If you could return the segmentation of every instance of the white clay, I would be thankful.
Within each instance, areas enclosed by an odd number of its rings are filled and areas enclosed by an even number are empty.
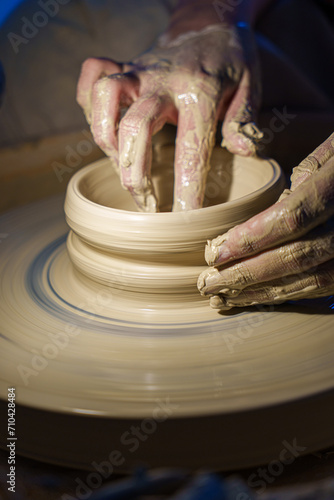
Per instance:
[[[262,203],[271,204],[282,188],[277,165],[268,161],[241,159],[234,165],[231,192],[232,202],[186,213],[140,213],[127,210],[133,206],[131,196],[112,180],[110,165],[104,160],[80,171],[71,182],[66,202],[67,218],[74,232],[67,238],[73,265],[66,248],[68,227],[65,223],[61,198],[55,198],[18,209],[0,218],[0,232],[10,236],[1,242],[0,274],[1,278],[0,325],[0,397],[6,399],[8,383],[17,389],[17,403],[64,413],[118,417],[150,418],[158,401],[168,399],[173,406],[173,417],[221,414],[258,408],[318,393],[333,388],[334,372],[333,318],[328,312],[331,305],[328,301],[314,307],[313,314],[303,313],[303,309],[286,309],[283,314],[271,306],[241,311],[233,315],[219,315],[197,291],[196,282],[206,238],[218,235],[222,230],[252,214]],[[245,196],[237,200],[236,181]],[[243,181],[247,170],[249,183]]]
[[[168,394],[172,402],[179,405],[175,410],[175,416],[194,415],[243,410],[300,397],[332,387],[334,376],[334,346],[331,342],[333,319],[326,304],[308,315],[309,309],[287,310],[283,313],[268,306],[228,316],[218,315],[199,294],[187,293],[183,295],[148,293],[111,288],[89,279],[74,269],[68,256],[65,241],[56,243],[68,230],[63,217],[62,200],[54,199],[19,209],[1,218],[1,231],[11,235],[1,242],[0,274],[3,299],[0,303],[1,334],[0,343],[1,372],[0,393],[3,399],[7,393],[8,381],[17,388],[18,402],[36,407],[74,413],[78,411],[100,415],[145,417],[150,415],[157,399]],[[59,346],[55,358],[45,358],[49,344]],[[47,363],[43,370],[36,372],[37,352]],[[34,264],[34,281],[27,280]],[[32,373],[23,374],[22,367],[29,368]]]

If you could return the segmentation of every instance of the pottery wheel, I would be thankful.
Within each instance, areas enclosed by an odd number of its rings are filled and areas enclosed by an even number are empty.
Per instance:
[[[321,394],[331,394],[334,384],[333,302],[331,298],[272,307],[268,306],[220,314],[210,308],[207,300],[191,293],[167,294],[110,287],[89,278],[72,265],[66,247],[68,228],[64,217],[63,198],[56,197],[15,210],[1,217],[1,292],[0,313],[1,321],[0,354],[1,376],[0,384],[1,398],[5,400],[8,386],[16,387],[17,404],[65,418],[81,415],[103,421],[124,421],[152,417],[163,402],[170,404],[169,419],[174,422],[189,421],[208,417],[220,420],[225,417],[293,404],[297,401],[312,401]],[[248,464],[268,458],[268,454],[253,452],[253,457],[243,457],[235,441],[235,457],[229,463],[222,450],[214,455],[213,465],[224,467]],[[321,427],[321,436],[302,435],[310,450],[333,443],[333,430]],[[182,454],[185,466],[193,464],[193,449],[188,449]],[[45,459],[60,461],[49,448],[38,454]],[[174,457],[178,455],[176,444],[171,441],[168,446],[175,447]],[[26,448],[23,453],[34,455],[33,451]],[[227,430],[220,425],[222,435]],[[91,462],[89,456],[81,461]]]

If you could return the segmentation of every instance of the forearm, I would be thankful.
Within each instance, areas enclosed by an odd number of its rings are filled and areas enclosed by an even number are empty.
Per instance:
[[[179,0],[177,5],[172,14],[171,21],[166,33],[171,41],[172,40],[182,34],[191,31],[199,31],[210,25],[216,25],[221,23],[229,26],[234,25],[239,22],[244,22],[253,25],[264,10],[271,5],[277,2],[277,0],[253,0],[249,1],[241,0]]]

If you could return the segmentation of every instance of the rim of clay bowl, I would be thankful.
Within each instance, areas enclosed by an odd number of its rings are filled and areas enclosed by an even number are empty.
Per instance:
[[[225,232],[232,227],[246,220],[274,203],[284,188],[284,181],[281,169],[275,160],[270,159],[234,157],[239,169],[241,164],[245,170],[262,173],[266,180],[259,188],[241,197],[212,206],[183,212],[167,212],[151,213],[123,210],[98,204],[84,195],[84,186],[89,184],[89,180],[97,178],[97,174],[108,170],[109,179],[113,176],[113,187],[115,192],[122,191],[124,196],[132,196],[122,188],[117,174],[107,158],[95,162],[83,168],[73,175],[68,185],[65,202],[65,211],[67,223],[75,233],[95,247],[131,254],[135,251],[139,253],[159,253],[199,251],[204,248],[205,242]]]

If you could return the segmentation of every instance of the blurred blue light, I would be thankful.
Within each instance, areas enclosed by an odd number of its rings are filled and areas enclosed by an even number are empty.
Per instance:
[[[16,6],[20,4],[24,0],[2,0],[0,4],[0,26],[9,15],[16,7]]]

